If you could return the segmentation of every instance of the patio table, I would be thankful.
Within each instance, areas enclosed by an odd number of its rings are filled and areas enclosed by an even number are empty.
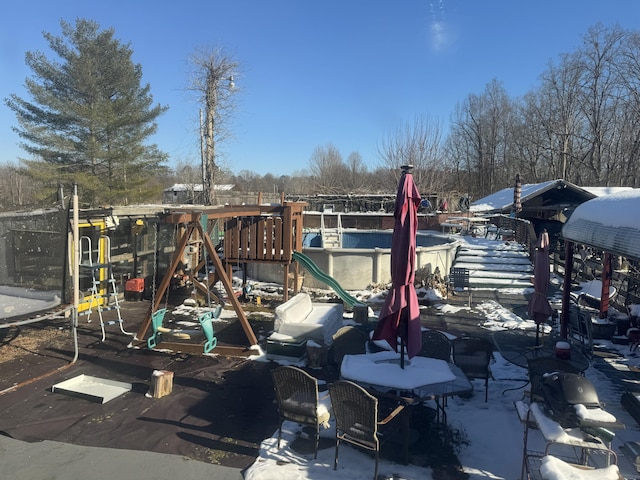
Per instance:
[[[556,357],[555,346],[557,341],[567,341],[553,335],[541,335],[536,345],[536,330],[505,330],[496,332],[493,335],[494,343],[500,354],[509,362],[526,369],[528,368],[528,361],[531,359],[545,357]],[[570,342],[570,358],[566,360],[575,370],[582,372],[589,368],[590,364],[589,358],[574,344]]]
[[[428,400],[435,400],[438,415],[442,412],[443,422],[446,423],[445,401],[446,397],[469,393],[473,390],[473,386],[461,370],[454,364],[443,360],[417,356],[405,360],[404,369],[400,367],[400,354],[392,351],[382,351],[370,354],[346,355],[341,364],[341,377],[359,384],[375,396],[389,398],[408,407],[419,405]],[[401,416],[402,425],[403,455],[404,463],[409,464],[410,408],[406,408]]]

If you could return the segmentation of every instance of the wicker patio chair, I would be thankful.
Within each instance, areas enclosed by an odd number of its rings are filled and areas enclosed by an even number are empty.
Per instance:
[[[337,469],[340,442],[344,441],[356,446],[375,452],[375,467],[373,479],[377,480],[380,443],[378,432],[378,426],[387,424],[403,410],[404,406],[400,405],[393,410],[385,419],[378,421],[378,399],[370,394],[360,386],[352,382],[343,379],[329,385],[329,392],[336,424],[336,445],[334,463],[334,470]]]
[[[451,360],[451,355],[452,345],[450,339],[443,333],[437,330],[426,330],[422,332],[422,347],[418,354],[420,356],[434,358],[444,360],[448,362]]]
[[[333,336],[333,356],[334,362],[339,368],[345,355],[366,354],[366,348],[367,336],[365,332],[359,328],[354,326],[345,326],[338,329],[336,333]]]
[[[319,403],[318,383],[315,378],[299,368],[291,366],[281,366],[271,371],[278,407],[279,419],[278,442],[278,449],[281,443],[282,425],[285,420],[315,427],[315,438],[314,459],[317,458],[317,453],[319,442],[319,430],[320,426],[328,423],[330,415],[328,410]]]
[[[463,372],[469,379],[485,379],[485,402],[488,401],[488,383],[490,378],[493,378],[490,366],[491,359],[493,358],[493,346],[491,342],[477,337],[464,336],[453,339],[453,361]]]

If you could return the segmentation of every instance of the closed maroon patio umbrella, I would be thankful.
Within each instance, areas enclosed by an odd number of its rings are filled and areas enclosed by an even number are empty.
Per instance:
[[[528,314],[532,317],[536,324],[536,344],[538,344],[539,326],[547,320],[553,313],[552,309],[547,298],[547,292],[550,282],[549,238],[548,232],[544,229],[540,235],[539,243],[535,253],[534,262],[534,292],[528,304]]]
[[[380,312],[379,321],[373,335],[373,340],[385,340],[397,352],[398,336],[401,341],[401,365],[404,369],[404,351],[405,345],[409,359],[414,356],[421,350],[421,335],[420,312],[418,300],[414,285],[416,253],[416,235],[418,227],[417,211],[421,201],[421,197],[410,172],[413,166],[402,166],[403,171],[399,184],[394,213],[394,227],[391,251],[391,287]]]

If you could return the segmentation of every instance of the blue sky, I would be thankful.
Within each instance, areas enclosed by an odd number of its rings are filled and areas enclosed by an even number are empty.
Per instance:
[[[135,61],[143,66],[143,81],[150,84],[154,101],[170,107],[158,121],[158,134],[151,140],[169,154],[172,167],[178,161],[199,162],[198,107],[185,89],[188,82],[187,57],[200,47],[221,47],[240,63],[238,108],[232,128],[233,137],[222,146],[225,165],[235,173],[246,169],[261,174],[286,175],[305,169],[315,148],[332,143],[345,158],[357,151],[371,169],[379,164],[377,149],[383,139],[420,115],[442,123],[445,130],[455,109],[471,93],[481,93],[492,78],[501,81],[511,97],[520,96],[537,85],[538,78],[550,60],[556,61],[561,53],[575,51],[588,28],[597,23],[640,29],[640,2],[636,0],[517,0],[319,0],[184,0],[177,2],[137,0],[88,1],[84,0],[6,0],[0,25],[0,99],[14,93],[24,97],[23,81],[30,74],[23,62],[27,50],[40,50],[52,58],[41,32],[60,33],[59,19],[72,22],[78,17],[96,20],[102,28],[114,27],[117,39],[132,46]],[[15,162],[26,154],[18,147],[19,137],[10,128],[16,124],[15,115],[2,103],[0,107],[0,163]]]

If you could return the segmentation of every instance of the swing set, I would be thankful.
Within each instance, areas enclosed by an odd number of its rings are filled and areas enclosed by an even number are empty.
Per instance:
[[[135,341],[142,342],[151,326],[152,332],[146,342],[148,349],[159,348],[194,354],[208,353],[215,349],[215,353],[230,356],[247,356],[255,353],[253,348],[258,342],[238,299],[232,283],[233,266],[244,266],[243,291],[246,291],[246,263],[275,263],[283,266],[284,301],[288,300],[288,282],[293,251],[302,251],[303,211],[307,204],[303,202],[286,202],[282,199],[282,205],[266,205],[211,207],[168,209],[159,221],[172,225],[179,233],[171,263],[156,290],[154,274],[152,301],[148,312],[135,335]],[[219,302],[216,308],[203,314],[198,319],[202,330],[170,329],[162,325],[167,311],[166,303],[171,282],[180,268],[186,249],[191,245],[200,245],[199,258],[195,267],[190,270],[189,279],[196,289],[207,296],[210,305],[212,296]],[[213,322],[222,312],[222,300],[212,288],[218,281],[222,284],[229,302],[234,310],[246,337],[248,345],[218,345]],[[222,258],[218,254],[210,236],[203,226],[208,220],[224,226],[223,242],[224,248]],[[298,292],[298,264],[294,261],[294,295]],[[200,281],[197,273],[205,267],[205,281]],[[194,343],[195,331],[201,339],[204,334],[205,342]],[[209,272],[208,259],[213,263],[213,272]],[[160,307],[165,296],[165,306]]]
[[[203,353],[207,355],[217,344],[217,340],[213,326],[213,320],[219,318],[222,310],[222,304],[218,304],[215,309],[206,312],[199,315],[198,320],[202,330],[172,329],[168,328],[163,325],[166,314],[168,310],[167,307],[169,292],[168,287],[164,293],[165,303],[164,307],[153,311],[151,318],[152,335],[147,340],[147,346],[150,350],[156,348],[160,342],[163,334],[182,340],[190,340],[195,337],[203,334],[206,340],[203,346]],[[158,305],[155,301],[156,297],[156,285],[158,258],[158,229],[159,225],[156,223],[154,233],[153,277],[152,288],[152,305]],[[208,284],[212,277],[209,275],[206,250],[197,252],[199,256],[202,255],[203,261],[198,263],[195,269],[196,275],[201,269],[204,264],[205,269],[206,281]],[[192,283],[199,290],[205,289],[207,296],[207,305],[211,309],[211,292],[209,288],[204,288],[204,284],[197,279],[197,276],[192,275]],[[178,229],[177,223],[174,227],[173,243],[175,243],[175,235]],[[202,245],[202,242],[196,242],[196,244]],[[220,302],[220,298],[216,299]]]

